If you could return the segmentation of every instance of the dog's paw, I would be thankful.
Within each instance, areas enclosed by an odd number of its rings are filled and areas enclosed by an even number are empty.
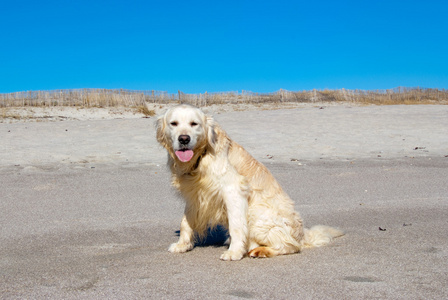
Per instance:
[[[239,252],[233,251],[227,250],[229,251],[225,251],[221,256],[220,259],[224,261],[232,261],[241,260],[244,256],[245,253],[243,252],[237,251]]]
[[[250,251],[249,250],[248,256],[252,258],[267,258],[272,257],[276,255],[276,252],[270,248],[266,247],[258,247],[254,249]]]
[[[183,253],[191,250],[192,248],[193,250],[193,244],[189,243],[188,244],[180,243],[174,243],[169,247],[168,251],[172,253]]]

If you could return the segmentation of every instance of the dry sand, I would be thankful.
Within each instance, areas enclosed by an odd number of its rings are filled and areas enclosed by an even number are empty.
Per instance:
[[[51,112],[32,112],[49,115],[42,118],[4,120],[0,125],[0,226],[0,299],[146,299],[153,298],[176,299],[287,299],[301,298],[308,299],[426,299],[448,299],[448,237],[446,233],[448,206],[448,106],[355,106],[322,104],[318,106],[304,105],[274,110],[270,107],[215,106],[207,109],[231,136],[269,168],[294,200],[307,225],[326,224],[341,227],[348,234],[328,247],[307,250],[300,254],[261,260],[246,259],[230,263],[218,261],[224,246],[199,247],[186,254],[174,255],[166,251],[168,245],[176,240],[183,204],[169,187],[169,175],[165,166],[166,154],[155,142],[154,118],[145,118],[131,111],[116,111],[112,114],[99,110],[62,109]]]
[[[316,106],[304,105],[300,108],[260,110],[253,106],[217,106],[204,109],[208,114],[213,115],[234,140],[240,143],[259,160],[282,162],[324,159],[393,158],[442,156],[448,155],[448,106],[367,106],[361,107],[341,105],[331,106]],[[121,164],[164,164],[165,154],[156,143],[153,125],[155,118],[143,118],[143,115],[128,111],[119,112],[115,108],[111,114],[108,109],[84,109],[62,108],[63,109],[36,113],[34,108],[34,116],[48,115],[44,118],[33,118],[28,115],[27,121],[8,123],[1,124],[0,138],[3,142],[0,154],[0,166],[9,166],[38,167],[44,165],[64,166],[69,165],[76,167],[100,163]],[[47,120],[61,120],[47,116],[65,116],[66,122],[52,122]],[[156,110],[159,114],[165,107]]]

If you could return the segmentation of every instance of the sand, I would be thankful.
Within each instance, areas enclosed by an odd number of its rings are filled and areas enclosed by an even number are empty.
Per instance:
[[[374,106],[354,107],[342,105],[336,106],[305,106],[291,109],[257,110],[244,107],[224,106],[205,109],[207,113],[214,116],[232,138],[241,144],[255,157],[265,162],[282,162],[327,159],[390,158],[443,156],[448,155],[448,106]],[[84,109],[76,109],[62,108],[59,112],[52,111],[52,115],[65,115],[68,120],[61,122],[54,121],[36,122],[36,118],[28,118],[29,122],[1,123],[0,138],[3,142],[0,154],[0,166],[9,166],[38,167],[44,165],[63,167],[70,165],[76,167],[100,163],[115,164],[164,164],[165,154],[158,145],[154,137],[154,118],[145,118],[140,114],[124,111],[121,115],[115,111],[108,114],[106,109],[94,109],[89,112]],[[164,108],[159,108],[156,112],[161,113]]]
[[[169,174],[165,166],[166,152],[155,142],[154,117],[146,118],[131,111],[120,111],[61,109],[48,112],[47,117],[3,119],[0,125],[0,226],[0,299],[30,298],[37,299],[144,299],[153,298],[176,299],[235,299],[242,298],[265,299],[292,299],[299,296],[305,299],[377,298],[388,299],[447,299],[448,239],[445,231],[448,205],[448,106],[357,106],[321,104],[280,107],[215,106],[207,109],[231,136],[268,167],[293,199],[307,226],[325,224],[342,228],[348,233],[330,246],[307,250],[299,254],[264,260],[244,259],[238,262],[221,262],[218,257],[225,248],[219,244],[220,236],[186,254],[174,255],[167,252],[169,244],[176,241],[183,204],[169,186]],[[158,113],[165,107],[156,107]]]

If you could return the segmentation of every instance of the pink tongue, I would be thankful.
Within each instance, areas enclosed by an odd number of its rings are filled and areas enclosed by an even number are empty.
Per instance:
[[[194,154],[195,153],[191,150],[188,150],[184,151],[176,151],[175,153],[179,160],[183,162],[187,162],[190,161]]]

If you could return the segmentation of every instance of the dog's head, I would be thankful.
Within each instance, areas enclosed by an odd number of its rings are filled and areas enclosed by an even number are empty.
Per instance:
[[[213,147],[215,137],[214,130],[214,122],[212,118],[208,117],[198,108],[188,105],[178,105],[170,109],[158,118],[156,123],[157,133],[157,139],[159,143],[167,149],[171,157],[178,162],[183,163],[190,163],[199,157],[209,147]]]

